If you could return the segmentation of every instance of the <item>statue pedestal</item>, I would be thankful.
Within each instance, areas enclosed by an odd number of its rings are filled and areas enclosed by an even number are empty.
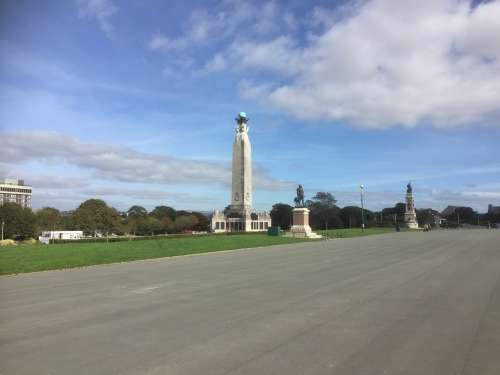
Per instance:
[[[289,232],[284,236],[289,237],[300,237],[316,239],[321,239],[322,236],[312,232],[312,230],[309,225],[309,213],[310,211],[306,208],[295,208],[292,210],[293,216],[293,225]]]
[[[406,225],[410,228],[414,229],[418,228],[418,223],[416,218],[416,214],[414,206],[414,198],[412,193],[411,192],[407,192],[406,197],[406,211],[404,217],[404,221]]]

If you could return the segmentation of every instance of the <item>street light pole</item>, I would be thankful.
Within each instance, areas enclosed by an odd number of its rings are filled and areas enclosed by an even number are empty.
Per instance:
[[[394,217],[395,219],[395,224],[396,222],[397,216],[397,212]]]
[[[362,232],[364,232],[364,221],[363,204],[363,188],[364,188],[363,184],[360,185],[361,193],[361,197],[362,213]]]
[[[0,246],[3,246],[3,241],[4,225],[4,217],[2,220],[2,228],[1,241]]]

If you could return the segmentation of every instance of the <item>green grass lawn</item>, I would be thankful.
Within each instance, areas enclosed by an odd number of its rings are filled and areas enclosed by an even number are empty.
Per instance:
[[[194,235],[183,238],[174,238],[163,240],[153,240],[125,242],[101,243],[74,243],[49,245],[25,245],[0,247],[0,275],[6,275],[51,270],[64,269],[122,262],[210,252],[296,243],[310,240],[302,238],[272,237],[264,234],[258,235],[216,236],[198,237]],[[325,231],[316,231],[316,233],[326,236],[337,238],[341,233],[347,233],[347,238],[387,233],[395,233],[395,228],[375,228],[365,229],[363,234],[360,228]],[[411,231],[402,227],[401,231]]]
[[[80,267],[138,260],[149,259],[227,250],[287,244],[310,241],[302,238],[273,237],[262,234],[262,235],[219,236],[207,237],[187,236],[183,238],[175,238],[163,240],[154,240],[108,243],[77,243],[46,245],[27,245],[0,247],[0,275],[4,275]]]

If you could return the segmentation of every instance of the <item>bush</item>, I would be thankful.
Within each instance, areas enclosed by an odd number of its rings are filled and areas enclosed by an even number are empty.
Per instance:
[[[18,244],[17,242],[11,239],[4,239],[2,243],[2,246],[17,246]]]

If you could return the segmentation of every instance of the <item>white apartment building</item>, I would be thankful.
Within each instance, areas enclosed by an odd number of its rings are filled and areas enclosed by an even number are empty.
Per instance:
[[[4,178],[0,178],[0,204],[3,204],[5,202],[12,202],[20,204],[21,206],[31,208],[32,186],[24,186],[24,180],[20,180]]]

